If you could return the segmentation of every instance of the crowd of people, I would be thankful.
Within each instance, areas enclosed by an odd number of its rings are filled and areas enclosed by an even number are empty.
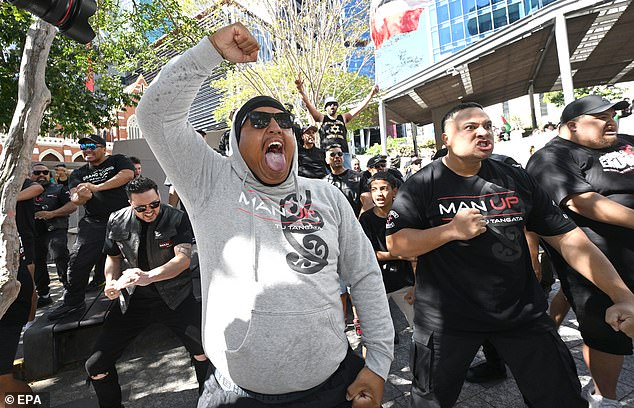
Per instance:
[[[179,337],[189,353],[199,386],[199,407],[380,407],[395,345],[401,341],[392,324],[388,300],[394,301],[414,331],[411,346],[412,407],[452,407],[466,379],[477,379],[469,365],[484,344],[490,366],[496,366],[498,378],[509,366],[528,407],[618,407],[616,387],[624,356],[631,354],[634,322],[634,136],[619,134],[615,114],[630,105],[593,95],[576,100],[565,107],[556,137],[532,155],[526,170],[509,157],[493,155],[495,137],[491,120],[481,105],[471,101],[458,104],[446,113],[441,124],[444,147],[427,166],[414,157],[405,176],[388,165],[385,155],[369,158],[365,172],[348,152],[345,125],[367,105],[378,90],[375,86],[357,107],[341,115],[335,98],[327,98],[322,114],[306,96],[301,76],[294,82],[310,114],[321,126],[298,127],[289,107],[269,96],[255,96],[237,109],[220,155],[210,147],[187,120],[188,109],[207,74],[222,61],[244,63],[256,61],[259,45],[243,25],[236,23],[218,30],[166,65],[144,94],[136,111],[140,126],[176,197],[164,203],[155,182],[141,175],[140,160],[106,153],[106,142],[96,134],[78,140],[87,164],[68,175],[62,167],[52,183],[48,167],[36,162],[18,197],[18,225],[23,251],[17,278],[24,284],[20,296],[2,320],[2,353],[0,387],[18,388],[7,376],[23,324],[34,315],[35,307],[51,304],[46,258],[51,256],[65,291],[63,302],[45,316],[52,321],[83,313],[90,271],[101,272],[105,297],[116,301],[107,317],[85,367],[102,408],[123,406],[116,364],[126,346],[151,323],[163,323]],[[584,343],[584,357],[594,382],[589,394],[583,396],[573,358],[557,332],[540,279],[539,246],[545,249],[562,284],[563,295],[576,313]],[[346,336],[349,301],[354,305],[354,323],[365,350],[363,358],[352,352]],[[201,301],[194,299],[190,269],[194,233],[199,258]],[[68,216],[80,205],[85,209],[72,250],[67,249]],[[178,201],[188,212],[174,208]]]

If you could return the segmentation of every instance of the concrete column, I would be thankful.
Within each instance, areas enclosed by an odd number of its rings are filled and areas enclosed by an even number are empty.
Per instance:
[[[386,114],[386,110],[384,101],[380,98],[378,107],[379,121],[380,137],[382,149],[382,154],[387,156],[387,131]]]
[[[534,97],[534,85],[532,81],[531,80],[529,87],[529,99],[531,116],[532,128],[535,129],[537,128],[537,122],[535,110]]]
[[[459,102],[448,104],[436,107],[432,109],[432,118],[434,126],[434,133],[436,144],[437,149],[441,148],[443,145],[441,124],[442,119],[446,113],[454,107],[460,103]]]
[[[565,105],[571,102],[574,100],[574,89],[570,61],[569,46],[568,41],[565,15],[560,14],[555,17],[555,34],[557,49],[558,59],[560,70],[560,74],[564,96]]]

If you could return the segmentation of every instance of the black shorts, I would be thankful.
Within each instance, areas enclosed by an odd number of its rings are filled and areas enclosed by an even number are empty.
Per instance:
[[[585,344],[592,349],[615,355],[633,355],[632,339],[621,332],[615,332],[605,321],[606,310],[614,304],[607,295],[575,271],[566,271],[567,277],[562,279],[562,273],[559,274],[563,290],[576,315],[580,332]]]

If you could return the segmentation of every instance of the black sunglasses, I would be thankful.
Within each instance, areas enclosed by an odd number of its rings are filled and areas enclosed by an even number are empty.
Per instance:
[[[49,174],[49,170],[33,170],[33,175],[47,175]]]
[[[332,157],[339,156],[337,157],[341,157],[345,154],[342,152],[332,152],[328,154],[330,155],[328,156]]]
[[[148,207],[152,209],[155,209],[160,206],[160,200],[156,200],[146,205],[142,205],[134,207],[134,210],[139,213],[144,212],[147,210],[147,206]]]
[[[102,146],[92,143],[88,143],[84,144],[80,144],[80,150],[95,150],[99,147],[101,147]]]
[[[274,118],[280,128],[287,129],[292,128],[294,121],[294,115],[288,112],[273,113],[257,111],[250,111],[246,116],[250,121],[252,126],[257,129],[263,129],[270,125],[271,118]]]

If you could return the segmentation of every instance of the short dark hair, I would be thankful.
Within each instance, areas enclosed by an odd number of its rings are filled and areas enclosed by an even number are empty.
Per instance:
[[[141,162],[139,158],[135,156],[129,156],[129,160],[134,164],[141,164]]]
[[[66,168],[66,165],[63,163],[59,163],[54,166],[56,168],[60,167],[65,168]]]
[[[396,178],[390,173],[386,171],[382,171],[375,173],[368,181],[368,187],[370,187],[372,182],[374,181],[381,180],[387,181],[391,186],[394,189],[398,187],[398,182]]]
[[[129,199],[132,194],[140,194],[148,191],[153,190],[158,193],[158,188],[156,183],[152,179],[145,177],[141,176],[141,177],[132,180],[128,183],[126,187],[126,192]]]
[[[327,150],[334,149],[332,148],[337,148],[342,149],[342,146],[340,144],[332,143],[334,144],[330,144],[326,149]]]
[[[448,120],[452,119],[454,115],[458,112],[466,109],[475,108],[483,109],[483,106],[475,102],[465,102],[459,104],[455,106],[446,113],[443,117],[441,121],[441,130],[443,134],[445,131],[445,125]]]

